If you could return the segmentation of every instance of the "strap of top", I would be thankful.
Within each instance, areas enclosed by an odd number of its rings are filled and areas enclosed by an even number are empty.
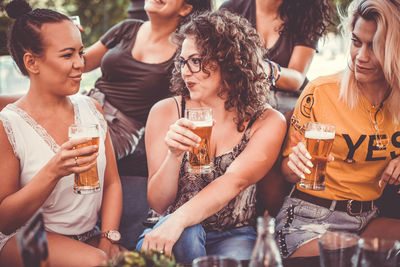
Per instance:
[[[256,118],[252,118],[248,124],[246,130],[251,128],[252,124],[256,121]]]
[[[177,100],[176,97],[173,97],[174,100],[176,104],[178,114],[178,118],[180,113],[179,109],[179,105]]]
[[[185,108],[186,104],[185,99],[186,98],[182,97],[181,106],[181,115],[180,115],[182,119],[184,116],[185,112]]]
[[[182,96],[181,108],[181,112],[180,113],[178,101],[175,96],[174,98],[173,96],[173,98],[175,102],[177,107],[178,117],[180,118],[184,117],[185,107],[186,105],[185,100]]]

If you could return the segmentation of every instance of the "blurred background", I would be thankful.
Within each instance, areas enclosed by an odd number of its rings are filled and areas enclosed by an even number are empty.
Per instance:
[[[47,8],[54,9],[69,16],[79,16],[81,25],[84,29],[82,36],[84,46],[87,47],[94,43],[112,26],[129,17],[135,18],[146,19],[146,15],[143,9],[144,0],[27,0],[33,8]],[[4,11],[4,7],[10,0],[0,0],[0,94],[19,94],[24,93],[28,90],[29,83],[28,79],[21,75],[8,53],[6,43],[7,29],[11,22]],[[311,80],[319,76],[334,73],[341,70],[345,65],[347,60],[345,57],[346,43],[338,32],[337,28],[332,27],[328,36],[320,41],[319,46],[319,53],[316,54],[307,76]],[[93,86],[96,80],[100,75],[100,70],[97,69],[84,75],[81,85],[81,90],[90,90]],[[344,10],[352,0],[332,0],[332,4],[339,10]],[[213,0],[214,8],[218,8],[225,0]],[[338,24],[337,15],[334,19]]]

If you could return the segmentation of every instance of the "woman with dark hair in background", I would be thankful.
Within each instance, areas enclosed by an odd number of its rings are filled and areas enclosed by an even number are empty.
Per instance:
[[[205,12],[193,18],[181,27],[174,39],[179,46],[179,54],[176,58],[171,90],[179,96],[159,101],[151,110],[146,128],[146,148],[149,166],[148,197],[150,206],[157,212],[167,215],[152,229],[146,229],[136,249],[149,250],[155,249],[169,254],[173,252],[178,262],[189,263],[197,257],[214,254],[232,257],[241,260],[249,260],[257,235],[254,228],[255,218],[255,183],[267,173],[277,158],[286,132],[286,123],[282,114],[270,107],[268,103],[269,86],[268,72],[263,61],[264,50],[259,35],[246,20],[228,11],[221,10],[213,12]],[[185,108],[211,107],[216,122],[212,129],[210,151],[214,166],[209,173],[199,174],[188,172],[188,160],[186,152],[199,145],[199,137],[192,132],[194,123],[183,117]]]
[[[330,0],[228,0],[222,4],[220,8],[224,8],[237,13],[248,19],[257,30],[264,40],[264,45],[267,51],[265,56],[272,71],[272,79],[275,84],[272,90],[274,98],[271,104],[284,114],[289,121],[291,113],[302,90],[308,82],[306,75],[317,47],[318,40],[326,33],[328,24],[331,23],[331,11]]]
[[[147,166],[143,139],[139,130],[144,127],[151,107],[158,101],[169,96],[169,87],[173,62],[176,51],[176,46],[170,42],[169,38],[187,16],[194,12],[211,9],[211,0],[165,0],[161,1],[149,0],[145,2],[145,10],[150,20],[145,22],[138,20],[128,19],[111,28],[100,40],[85,51],[85,73],[100,66],[103,73],[94,86],[106,100],[107,106],[102,105],[110,128],[110,132],[118,161],[120,175],[131,175],[147,177]],[[108,107],[110,103],[114,107],[109,112]],[[139,147],[135,150],[138,141],[140,137]]]
[[[14,0],[5,7],[8,15],[15,20],[11,27],[8,41],[9,51],[21,72],[30,79],[29,91],[15,103],[7,105],[0,113],[0,266],[23,266],[15,235],[29,219],[39,212],[43,213],[44,227],[47,236],[48,252],[48,262],[50,266],[99,266],[109,257],[116,256],[120,247],[106,234],[112,231],[117,234],[122,208],[122,192],[111,141],[107,129],[107,125],[100,107],[89,97],[78,94],[83,68],[83,48],[80,32],[67,16],[48,9],[32,9],[24,0]],[[74,173],[80,173],[88,170],[97,164],[101,191],[93,194],[81,195],[73,193]],[[100,129],[100,141],[98,145],[75,148],[79,144],[87,143],[87,138],[83,138],[68,140],[68,126],[78,123],[87,124],[98,124]],[[95,224],[101,214],[101,233]]]

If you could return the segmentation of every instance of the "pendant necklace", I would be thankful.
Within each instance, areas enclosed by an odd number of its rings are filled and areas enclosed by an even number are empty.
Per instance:
[[[387,145],[389,144],[389,140],[384,130],[384,113],[382,109],[383,107],[383,101],[380,103],[378,108],[374,114],[372,110],[368,110],[364,101],[363,96],[361,96],[362,105],[366,112],[368,116],[367,116],[370,123],[371,128],[373,131],[375,136],[375,140],[374,144],[379,150],[383,150],[386,149]],[[380,111],[382,115],[381,120],[377,121],[378,114]],[[381,123],[382,125],[382,130],[380,127]]]

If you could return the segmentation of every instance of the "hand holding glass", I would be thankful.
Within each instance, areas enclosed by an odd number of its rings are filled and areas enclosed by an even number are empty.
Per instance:
[[[325,178],[326,166],[328,159],[330,153],[332,148],[335,135],[335,126],[330,124],[324,124],[316,122],[308,122],[306,126],[305,134],[306,142],[306,148],[312,157],[311,161],[313,165],[313,168],[310,168],[311,173],[309,174],[305,173],[305,179],[301,179],[299,183],[299,187],[313,190],[320,191],[325,189]]]
[[[211,108],[194,108],[190,109],[185,109],[185,117],[193,122],[197,127],[192,131],[201,138],[200,145],[196,148],[192,147],[190,152],[188,153],[189,161],[189,166],[188,171],[195,173],[206,173],[210,172],[212,168],[212,164],[210,150],[210,141],[213,123],[213,117]]]
[[[81,194],[87,194],[100,191],[100,187],[98,175],[97,164],[96,162],[89,170],[81,173],[75,173],[74,185],[73,187],[74,193]],[[74,139],[78,138],[91,137],[92,139],[84,144],[80,144],[75,147],[77,149],[83,147],[95,145],[99,146],[99,129],[97,124],[74,124],[69,126],[69,139]],[[82,156],[75,158],[78,159],[86,156]]]

